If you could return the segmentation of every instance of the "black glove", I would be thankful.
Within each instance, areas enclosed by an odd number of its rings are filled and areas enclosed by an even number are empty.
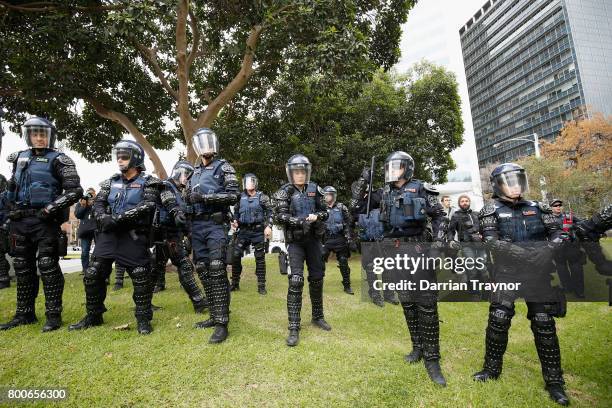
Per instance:
[[[355,241],[351,240],[348,241],[349,250],[352,252],[356,252],[358,251],[358,247]]]
[[[427,209],[427,213],[430,217],[445,216],[446,216],[446,213],[441,205],[436,205]]]
[[[117,223],[116,219],[112,216],[108,214],[104,215],[98,219],[98,227],[101,232],[109,232],[116,228],[117,224]]]
[[[174,218],[176,226],[179,227],[183,227],[187,225],[187,218],[184,212],[179,210],[180,211],[176,211]]]
[[[187,195],[187,201],[191,204],[192,204],[204,201],[203,200],[204,195],[202,193],[198,192],[191,192],[191,193]]]
[[[36,215],[40,220],[45,221],[49,220],[52,216],[53,215],[44,208],[42,209],[40,209]]]
[[[368,167],[366,167],[362,170],[361,177],[369,183],[370,177],[370,168]]]

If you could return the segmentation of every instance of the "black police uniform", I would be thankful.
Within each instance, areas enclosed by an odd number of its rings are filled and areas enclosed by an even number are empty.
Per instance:
[[[301,320],[302,294],[304,283],[304,262],[306,262],[308,273],[309,291],[311,300],[313,321],[324,320],[323,301],[323,286],[324,270],[322,246],[321,240],[325,231],[325,221],[328,215],[323,198],[323,191],[316,183],[310,182],[301,188],[291,184],[284,184],[274,195],[274,221],[283,227],[288,253],[290,269],[287,303],[289,330],[301,330]],[[306,217],[310,214],[317,215],[317,220],[313,223],[306,221]]]
[[[233,217],[238,223],[237,237],[233,247],[232,280],[232,290],[238,289],[242,270],[242,266],[241,259],[245,251],[251,245],[253,246],[256,266],[255,270],[259,292],[265,294],[266,271],[265,256],[266,246],[264,234],[265,227],[272,227],[272,207],[270,199],[267,195],[257,190],[253,196],[249,195],[247,191],[243,191],[240,196],[239,200],[234,207]]]
[[[323,256],[326,263],[331,252],[335,252],[338,263],[338,266],[341,274],[343,287],[345,292],[352,294],[350,278],[350,268],[348,262],[350,255],[350,249],[351,233],[350,229],[351,217],[349,210],[343,203],[335,202],[332,206],[327,208],[328,216],[326,223],[326,230],[324,238]]]
[[[589,219],[581,220],[577,222],[575,231],[581,245],[588,257],[593,263],[598,273],[608,276],[612,276],[612,262],[606,258],[600,243],[600,238],[604,235],[606,231],[612,228],[612,205],[607,205]]]
[[[428,216],[431,221],[434,236],[438,236],[439,229],[445,214],[437,198],[439,192],[418,179],[411,179],[399,188],[394,185],[387,184],[384,188],[373,191],[371,201],[371,208],[380,208],[380,220],[384,228],[383,241],[424,242],[433,240],[427,228]],[[399,295],[401,303],[413,346],[413,351],[405,357],[408,362],[414,363],[424,359],[429,374],[432,379],[441,385],[446,385],[441,375],[438,363],[440,358],[439,339],[439,321],[437,303],[437,293],[433,291],[422,291],[413,299],[404,294]],[[368,181],[362,175],[352,188],[353,199],[352,203],[363,208],[367,198],[366,190]],[[423,268],[421,272],[428,274],[430,278],[434,280],[435,271],[429,271]]]
[[[151,331],[149,322],[153,316],[151,305],[152,293],[150,236],[153,214],[160,195],[161,181],[153,176],[140,172],[128,181],[122,174],[116,174],[100,184],[100,190],[94,202],[94,213],[99,226],[96,236],[96,245],[84,277],[87,316],[80,322],[71,326],[71,329],[80,329],[101,324],[103,313],[107,310],[104,305],[107,292],[106,281],[112,271],[113,262],[124,266],[133,283],[133,300],[135,304],[135,314],[141,334]]]
[[[534,279],[534,272],[543,277],[537,285],[542,288],[550,284],[550,278],[543,271],[552,271],[552,256],[546,240],[558,240],[562,235],[563,231],[548,207],[537,202],[523,200],[513,203],[496,198],[493,202],[485,205],[480,213],[481,232],[484,240],[491,249],[495,258],[494,273],[496,282],[516,281],[517,277],[530,275],[529,279]],[[526,317],[531,320],[531,327],[542,369],[543,376],[547,386],[555,385],[560,387],[564,384],[559,343],[557,337],[554,316],[562,317],[565,313],[562,304],[527,301],[528,312]],[[499,290],[492,294],[486,336],[486,351],[483,371],[476,373],[473,378],[481,381],[499,377],[508,340],[508,332],[515,312],[514,301],[519,295],[515,292]]]
[[[181,211],[185,219],[188,209],[180,190],[171,177],[164,181],[160,199],[158,227],[156,233],[156,243],[154,249],[153,275],[156,279],[156,287],[165,287],[165,268],[169,259],[177,269],[180,283],[192,302],[195,311],[200,313],[208,306],[203,293],[195,279],[194,267],[189,257],[189,253],[186,247],[184,238],[188,230],[188,224],[178,225],[173,215]]]
[[[7,197],[12,209],[9,214],[10,220],[10,252],[14,259],[14,267],[17,280],[17,307],[15,319],[0,328],[7,329],[24,322],[36,322],[35,309],[35,301],[38,291],[37,263],[39,269],[45,295],[45,301],[47,324],[43,327],[43,331],[58,329],[61,324],[62,298],[64,286],[64,278],[59,265],[59,254],[66,251],[65,235],[62,240],[60,225],[68,219],[69,207],[81,197],[83,192],[74,163],[67,155],[52,149],[31,149],[10,154],[7,160],[13,164],[13,174],[8,184],[8,192]]]

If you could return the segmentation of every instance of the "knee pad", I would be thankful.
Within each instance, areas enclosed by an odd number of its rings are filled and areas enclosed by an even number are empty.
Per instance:
[[[337,257],[338,263],[343,264],[347,264],[348,262],[348,258],[344,255],[340,255]]]
[[[489,324],[492,329],[500,331],[507,331],[511,324],[511,320],[514,315],[514,310],[510,310],[503,307],[495,307],[491,306],[489,313]]]
[[[209,271],[208,267],[205,262],[197,262],[195,266],[196,271],[200,277],[208,277],[209,275]]]
[[[303,276],[297,275],[291,275],[289,278],[289,286],[291,289],[295,289],[302,290],[302,289],[304,285],[304,280]]]
[[[184,257],[179,260],[179,261],[177,266],[179,274],[182,274],[187,273],[192,274],[194,270],[193,265],[189,258],[188,257]]]
[[[254,249],[254,253],[255,257],[261,257],[265,256],[265,246],[264,242],[262,242],[253,245]]]
[[[531,327],[533,331],[540,333],[547,334],[551,334],[555,332],[555,322],[553,317],[546,313],[539,312],[534,314],[531,318]]]
[[[19,257],[15,257],[13,261],[13,265],[15,270],[16,277],[17,276],[29,273],[28,262],[29,261],[25,258]]]
[[[150,269],[144,266],[136,266],[138,267],[134,267],[131,271],[131,278],[134,285],[145,284],[149,283],[149,275]]]
[[[226,272],[225,268],[225,264],[219,259],[213,259],[210,263],[210,276],[219,276],[225,274]]]
[[[58,262],[55,258],[47,256],[43,256],[38,259],[38,266],[40,270],[41,275],[42,275],[55,272],[58,268]]]

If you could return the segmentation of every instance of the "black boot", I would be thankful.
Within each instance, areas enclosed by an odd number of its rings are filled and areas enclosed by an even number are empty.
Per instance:
[[[289,335],[287,339],[287,346],[294,346],[298,344],[299,338],[299,333],[301,322],[302,295],[304,282],[302,276],[298,275],[289,275],[289,281],[287,299],[287,304],[289,327],[288,325]]]
[[[241,259],[242,251],[236,251],[233,255],[233,259],[231,271],[231,278],[230,291],[240,291],[240,286],[239,286],[241,278],[242,266]]]
[[[384,302],[383,298],[378,290],[374,289],[374,283],[378,277],[373,273],[372,269],[373,265],[371,263],[366,265],[366,275],[367,287],[368,295],[374,304],[380,307],[384,307]]]
[[[351,287],[350,276],[350,269],[348,263],[348,259],[345,257],[339,257],[338,259],[339,269],[341,273],[342,279],[342,283],[344,292],[351,295],[355,295]]]
[[[215,324],[215,329],[209,340],[209,343],[213,344],[217,344],[222,342],[226,340],[228,336],[228,330],[226,325],[220,324]]]
[[[258,287],[258,293],[261,295],[267,295],[266,286],[266,276],[265,253],[265,248],[264,243],[262,243],[255,245],[255,260],[256,264],[255,271]]]
[[[446,385],[446,381],[444,377],[441,372],[441,368],[438,360],[426,360],[424,364],[428,374],[431,380],[435,383],[443,387],[447,386]]]
[[[57,314],[51,314],[53,315],[48,315],[45,324],[42,329],[42,332],[48,332],[56,330],[60,328],[62,324],[62,322],[61,315]]]
[[[331,326],[324,320],[323,303],[323,278],[314,280],[316,279],[309,280],[309,291],[311,300],[312,312],[312,323],[316,326],[326,331],[331,331]]]
[[[531,326],[538,355],[540,360],[543,377],[550,396],[555,402],[561,405],[569,405],[569,400],[563,389],[564,382],[561,361],[560,349],[556,330],[554,318],[546,313],[537,313],[531,319]]]
[[[299,342],[299,329],[290,329],[289,332],[286,342],[287,346],[292,347],[296,346]]]
[[[267,290],[266,289],[265,284],[258,284],[258,293],[261,295],[265,295],[267,294]]]
[[[515,311],[491,305],[489,311],[489,315],[488,324],[486,330],[486,346],[484,366],[482,370],[473,375],[473,380],[483,382],[492,379],[497,379],[501,375],[503,363],[503,357],[507,346],[508,338],[508,334],[511,324],[511,320]]]
[[[78,322],[69,326],[68,329],[70,331],[87,329],[91,327],[99,326],[103,324],[103,319],[102,315],[86,314],[86,316]]]
[[[211,317],[210,319],[203,320],[205,321],[198,322],[194,324],[194,328],[203,329],[208,328],[215,327],[215,324]]]
[[[545,387],[548,392],[551,399],[556,403],[563,406],[569,406],[569,399],[564,390],[563,386],[559,384],[550,384]]]
[[[35,314],[32,312],[24,314],[17,314],[8,322],[4,324],[0,324],[0,330],[7,330],[23,325],[27,325],[36,323],[38,321]]]
[[[232,283],[230,285],[230,291],[238,291],[240,290],[239,281],[232,281]]]
[[[204,313],[205,310],[209,307],[208,302],[206,298],[202,298],[201,300],[197,301],[192,301],[195,313],[199,314]]]
[[[0,281],[0,289],[10,288],[10,280],[8,281]]]
[[[151,334],[153,330],[152,326],[149,319],[144,318],[138,318],[137,321],[137,330],[139,334],[146,335]]]
[[[216,259],[211,261],[209,275],[211,293],[208,297],[210,304],[210,315],[215,324],[215,331],[209,340],[212,342],[222,342],[227,336],[227,326],[229,322],[229,314],[230,296],[229,283],[226,270],[223,261]],[[224,326],[223,330],[217,326]]]
[[[404,357],[405,361],[412,364],[419,362],[423,358],[422,343],[419,333],[418,311],[415,303],[410,303],[402,303],[402,306],[412,344],[413,350]]]

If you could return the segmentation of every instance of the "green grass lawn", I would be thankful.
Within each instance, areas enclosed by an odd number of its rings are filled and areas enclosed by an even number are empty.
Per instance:
[[[68,332],[66,326],[84,315],[84,293],[79,274],[67,275],[64,299],[64,327],[56,332],[41,334],[44,307],[42,293],[37,302],[40,323],[0,333],[0,386],[29,387],[67,387],[70,396],[60,406],[143,406],[154,407],[233,406],[341,406],[376,407],[383,406],[436,407],[534,407],[553,406],[545,390],[524,304],[518,304],[510,335],[503,376],[499,381],[485,384],[474,383],[470,376],[482,366],[488,303],[440,303],[442,365],[449,387],[440,390],[430,382],[422,364],[412,366],[404,362],[403,357],[410,349],[410,340],[400,306],[387,306],[383,309],[362,301],[358,258],[352,258],[354,296],[343,294],[336,262],[329,264],[324,295],[326,318],[334,329],[325,333],[310,324],[310,303],[305,289],[301,343],[295,348],[286,347],[287,319],[285,302],[287,287],[286,277],[279,275],[276,256],[268,256],[268,296],[257,295],[253,261],[246,261],[240,293],[232,294],[230,336],[222,345],[207,344],[211,331],[192,329],[193,324],[207,316],[195,314],[175,274],[167,274],[167,291],[155,295],[154,303],[164,308],[155,313],[153,335],[140,337],[135,330],[129,279],[124,290],[108,293],[105,325],[82,332]],[[568,393],[574,407],[612,406],[612,313],[606,303],[570,303],[567,318],[557,320]],[[14,313],[15,285],[9,289],[0,291],[0,320],[7,321]],[[130,323],[130,330],[118,331],[112,327]]]

